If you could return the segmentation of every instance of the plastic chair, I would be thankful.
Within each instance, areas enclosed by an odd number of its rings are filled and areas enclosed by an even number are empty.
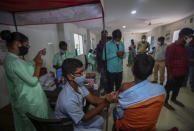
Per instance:
[[[26,116],[30,119],[37,131],[73,131],[73,122],[70,118],[60,119],[47,119],[39,118],[34,116],[29,113],[26,113]]]

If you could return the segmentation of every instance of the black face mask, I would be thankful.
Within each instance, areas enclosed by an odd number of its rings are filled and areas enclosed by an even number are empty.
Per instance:
[[[21,45],[23,46],[19,47],[19,55],[22,56],[26,55],[28,52],[29,47],[28,49],[28,47]]]

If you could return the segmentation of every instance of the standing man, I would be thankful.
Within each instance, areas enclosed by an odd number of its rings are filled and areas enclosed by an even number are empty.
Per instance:
[[[101,74],[100,83],[102,88],[103,87],[104,89],[104,93],[102,94],[106,94],[108,93],[108,89],[107,89],[108,87],[106,71],[106,67],[105,63],[102,58],[103,53],[103,49],[106,42],[107,42],[107,38],[108,32],[105,30],[104,29],[101,33],[101,41],[100,39],[98,46],[97,44],[96,53],[97,66],[98,70]]]
[[[167,82],[166,87],[165,85],[167,95],[166,96],[165,104],[164,106],[170,110],[176,110],[168,103],[169,95],[169,94],[172,89],[172,94],[171,101],[176,104],[182,107],[184,107],[184,104],[183,104],[177,100],[177,97],[179,93],[180,88],[182,85],[184,81],[186,73],[187,73],[188,57],[188,51],[186,47],[185,48],[185,44],[190,42],[192,40],[193,30],[190,28],[185,28],[180,31],[178,40],[171,44],[167,47],[166,56],[167,77]]]
[[[121,39],[122,35],[120,30],[118,29],[116,30],[114,30],[112,34],[113,40],[108,41],[105,46],[103,50],[103,60],[106,60],[107,62],[107,66],[108,84],[108,92],[109,92],[113,91],[114,87],[114,85],[116,86],[116,90],[118,90],[120,88],[122,80],[123,64],[123,60],[126,56],[125,52],[124,51],[124,45],[121,41]]]
[[[67,50],[67,43],[64,41],[60,41],[59,44],[60,51],[56,54],[55,55],[53,59],[53,66],[56,70],[60,68],[61,68],[63,61],[64,60],[68,58],[74,58],[77,56],[75,54],[68,51]]]
[[[153,83],[157,83],[158,79],[158,69],[160,73],[160,83],[162,86],[164,81],[165,67],[165,63],[166,51],[167,45],[165,42],[164,44],[165,38],[162,36],[158,38],[158,44],[155,51],[154,56],[155,61],[154,72],[154,79]]]
[[[146,54],[149,50],[149,44],[146,40],[146,36],[144,34],[142,37],[142,41],[139,42],[137,46],[137,53],[140,54]]]

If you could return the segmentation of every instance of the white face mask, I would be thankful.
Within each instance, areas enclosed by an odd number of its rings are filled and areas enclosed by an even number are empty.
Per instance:
[[[115,43],[119,45],[120,42],[117,42]]]
[[[192,40],[192,37],[188,37],[190,38],[186,38],[186,40],[185,40],[188,45]]]

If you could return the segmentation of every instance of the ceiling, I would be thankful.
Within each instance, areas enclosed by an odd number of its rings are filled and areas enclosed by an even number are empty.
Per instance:
[[[138,32],[146,32],[158,26],[159,26],[174,22],[181,19],[186,17],[194,13],[194,0],[104,0],[105,19],[106,25],[108,31],[111,31],[117,28],[121,29],[124,31],[129,32],[137,33]],[[136,10],[138,12],[134,15],[132,15],[131,12],[132,10]],[[126,28],[122,29],[122,26],[126,26]]]

